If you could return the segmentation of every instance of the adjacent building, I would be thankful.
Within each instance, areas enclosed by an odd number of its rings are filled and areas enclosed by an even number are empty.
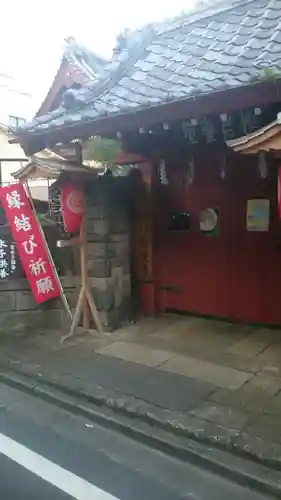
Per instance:
[[[19,144],[9,145],[10,133],[8,129],[24,125],[32,116],[32,95],[22,90],[18,85],[15,79],[9,75],[4,73],[0,73],[0,152],[1,182],[5,183],[13,181],[12,173],[23,165],[27,160],[26,156]]]

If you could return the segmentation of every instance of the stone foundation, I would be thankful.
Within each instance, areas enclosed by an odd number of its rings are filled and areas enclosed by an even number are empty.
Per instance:
[[[58,329],[66,330],[68,327],[68,321],[60,298],[45,303],[39,306],[34,301],[28,282],[25,278],[0,281],[0,333],[17,332],[20,334],[34,333],[43,329]],[[126,301],[124,296],[130,297],[130,279],[129,275],[123,275],[118,268],[114,268],[110,277],[89,277],[89,281],[94,299],[100,315],[103,324],[106,330],[112,330],[128,320],[128,309],[130,305]],[[62,277],[61,280],[67,299],[71,308],[74,312],[80,289],[80,277]]]
[[[66,323],[66,318],[62,303],[60,299],[52,300],[39,306],[35,302],[31,293],[28,281],[24,278],[12,279],[0,282],[0,333],[15,332],[26,334],[44,329],[52,328],[56,329],[65,327]],[[61,278],[66,295],[71,307],[75,307],[79,287],[80,279],[72,277]]]

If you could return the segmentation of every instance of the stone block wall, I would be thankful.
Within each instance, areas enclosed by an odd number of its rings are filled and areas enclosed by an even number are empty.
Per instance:
[[[88,189],[86,199],[86,224],[88,244],[88,273],[92,288],[92,292],[104,326],[108,331],[118,327],[132,319],[131,288],[130,259],[130,216],[128,202],[128,188],[129,182],[128,178],[105,178],[96,182]]]
[[[2,280],[0,283],[0,333],[10,333],[27,334],[52,328],[58,328],[65,329],[67,322],[65,321],[66,315],[62,304],[61,299],[52,300],[39,306],[34,301],[28,282],[25,278]],[[74,308],[76,303],[79,290],[80,279],[72,277],[61,278],[65,293],[71,307]]]

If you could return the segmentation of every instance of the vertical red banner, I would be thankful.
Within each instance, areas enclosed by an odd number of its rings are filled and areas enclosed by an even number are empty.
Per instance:
[[[11,184],[0,189],[0,197],[14,241],[15,241],[18,253],[20,259],[26,276],[29,282],[33,295],[34,299],[38,304],[59,296],[60,292],[59,285],[52,266],[49,260],[47,252],[39,228],[38,223],[31,207],[28,197],[22,184]]]

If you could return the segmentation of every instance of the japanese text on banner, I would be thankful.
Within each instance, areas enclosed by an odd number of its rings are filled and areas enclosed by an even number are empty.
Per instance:
[[[60,292],[59,285],[50,261],[39,229],[37,220],[33,213],[28,197],[22,184],[11,184],[0,189],[0,197],[15,244],[26,276],[29,282],[33,295],[34,299],[38,304],[59,296]]]

